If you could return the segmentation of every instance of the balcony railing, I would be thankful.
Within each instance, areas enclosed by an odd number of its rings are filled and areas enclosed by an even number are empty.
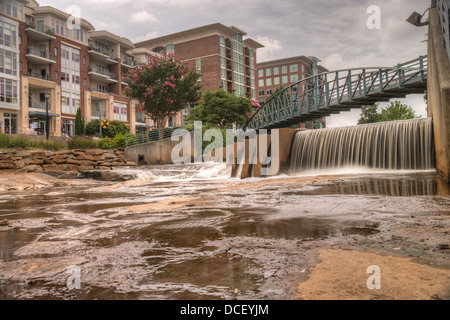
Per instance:
[[[109,50],[105,49],[100,49],[93,46],[89,46],[88,50],[91,51],[92,51],[105,55],[114,60],[115,59],[111,54]]]
[[[52,80],[49,75],[45,75],[37,74],[29,72],[28,71],[27,76],[40,79],[49,81],[53,81]]]
[[[54,61],[56,61],[55,55],[45,50],[36,49],[31,47],[28,47],[26,50],[26,54],[29,55],[33,55],[42,58]]]
[[[100,109],[100,110],[96,108],[92,108],[91,111],[91,115],[92,117],[96,117],[101,118],[99,117],[104,117],[106,113],[104,109]]]
[[[136,123],[141,123],[145,124],[146,122],[144,118],[140,117],[137,116],[136,119]]]
[[[46,110],[46,102],[39,102],[35,100],[30,100],[29,103],[29,108],[31,109],[35,109]]]
[[[107,89],[91,88],[90,90],[94,92],[104,93],[109,94],[111,93],[111,91]]]
[[[135,65],[134,60],[133,58],[129,57],[124,57],[122,60],[122,64],[129,66],[133,66]]]
[[[116,74],[109,72],[109,71],[94,67],[89,67],[89,72],[95,72],[95,73],[103,75],[109,77],[109,78],[117,81],[118,80],[118,76]]]
[[[27,23],[26,25],[26,29],[32,29],[42,33],[44,33],[50,36],[55,36],[55,32],[53,28],[39,23],[37,25],[33,23]]]

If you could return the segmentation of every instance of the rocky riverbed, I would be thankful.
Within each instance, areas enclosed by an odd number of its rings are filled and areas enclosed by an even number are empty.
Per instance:
[[[116,178],[103,179],[98,174],[88,179],[62,179],[40,173],[20,174],[3,171],[0,176],[0,218],[4,223],[0,228],[0,299],[311,299],[450,299],[450,263],[449,259],[450,227],[450,189],[434,172],[371,172],[354,175],[339,175],[240,180],[228,178],[230,171],[222,166],[204,165],[126,168],[111,170]],[[368,267],[376,265],[381,269],[381,290],[367,288]],[[67,285],[71,265],[80,268],[81,288],[70,290]]]

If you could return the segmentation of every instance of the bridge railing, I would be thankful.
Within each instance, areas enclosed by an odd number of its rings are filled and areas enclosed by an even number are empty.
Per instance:
[[[261,129],[296,117],[313,118],[319,118],[321,112],[328,111],[333,112],[332,108],[349,106],[356,101],[376,99],[378,94],[383,102],[382,94],[392,89],[426,81],[427,73],[427,57],[424,56],[388,69],[379,67],[347,69],[324,73],[306,78],[287,87],[269,100],[264,107],[260,108],[252,117],[244,128]]]

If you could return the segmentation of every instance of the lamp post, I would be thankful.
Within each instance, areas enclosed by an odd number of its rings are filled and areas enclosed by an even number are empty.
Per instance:
[[[417,27],[421,27],[429,25],[429,21],[422,22],[422,20],[426,12],[430,10],[432,8],[428,8],[422,15],[416,12],[412,13],[411,15],[406,21],[413,25]]]
[[[49,114],[49,103],[50,93],[48,92],[45,93],[46,107],[46,118],[45,122],[46,124],[45,128],[46,134],[46,139],[49,140],[50,134]]]

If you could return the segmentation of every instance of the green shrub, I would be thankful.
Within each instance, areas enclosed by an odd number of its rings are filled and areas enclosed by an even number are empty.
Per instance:
[[[0,134],[0,148],[8,148],[9,146],[9,138],[8,136],[4,134]]]
[[[114,146],[113,139],[109,138],[110,137],[106,137],[99,140],[98,147],[101,149],[114,149]]]
[[[126,146],[126,140],[127,134],[123,133],[119,133],[114,137],[113,142],[114,148],[125,148]]]
[[[25,149],[29,147],[32,143],[28,140],[24,138],[20,137],[16,138],[13,138],[9,139],[9,148],[20,148]]]
[[[109,124],[109,128],[107,129],[102,129],[102,136],[104,137],[108,137],[112,139],[118,134],[121,133],[125,134],[129,134],[129,129],[124,122],[116,121],[111,121]],[[96,119],[87,124],[86,127],[85,132],[87,136],[100,136],[100,120]]]
[[[76,138],[69,140],[68,144],[68,148],[71,149],[95,149],[98,147],[98,143],[89,138],[80,137],[76,137]]]

